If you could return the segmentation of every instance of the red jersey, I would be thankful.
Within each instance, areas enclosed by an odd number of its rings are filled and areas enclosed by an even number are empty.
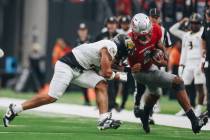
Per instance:
[[[140,44],[138,41],[133,40],[136,47],[133,55],[132,56],[128,56],[129,63],[131,67],[135,64],[138,63],[140,63],[142,68],[142,70],[148,70],[152,64],[151,57],[152,59],[151,55],[152,51],[156,48],[156,45],[160,40],[162,36],[162,34],[161,29],[159,25],[155,23],[152,23],[151,40],[145,45]],[[132,37],[132,33],[131,31],[128,35],[131,37]]]

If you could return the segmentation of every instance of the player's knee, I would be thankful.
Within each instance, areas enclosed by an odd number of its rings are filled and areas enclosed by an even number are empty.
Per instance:
[[[107,90],[107,88],[108,86],[106,81],[101,81],[96,85],[95,89],[98,90],[103,91]]]
[[[47,100],[51,103],[55,102],[57,99],[52,97],[48,96]]]
[[[177,76],[175,77],[174,77],[172,85],[172,87],[175,91],[177,93],[180,91],[185,89],[184,82],[182,78],[178,76]]]

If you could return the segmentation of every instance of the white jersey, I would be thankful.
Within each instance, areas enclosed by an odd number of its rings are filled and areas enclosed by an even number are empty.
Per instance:
[[[178,21],[177,23],[170,27],[169,31],[172,33],[170,34],[172,34],[178,38],[182,40],[183,36],[187,33],[184,31],[179,29],[179,28],[181,25]]]
[[[196,65],[200,63],[201,55],[200,44],[201,40],[201,36],[203,32],[203,28],[201,28],[199,32],[195,33],[190,32],[186,32],[184,36],[183,34],[182,43],[182,49],[181,53],[180,64],[187,65]],[[195,64],[192,64],[193,63]]]
[[[112,58],[113,60],[117,52],[117,47],[115,43],[109,40],[102,40],[97,42],[87,44],[83,44],[79,46],[74,48],[72,51],[77,61],[82,67],[86,69],[90,69],[94,66],[100,67],[100,50],[105,47],[108,51]]]

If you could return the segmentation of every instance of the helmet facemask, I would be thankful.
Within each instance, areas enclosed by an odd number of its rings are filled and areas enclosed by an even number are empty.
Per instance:
[[[197,13],[194,13],[190,16],[190,20],[189,18],[190,23],[191,31],[194,33],[198,32],[200,30],[202,22],[202,18],[201,15]]]
[[[199,31],[201,27],[201,24],[198,22],[191,22],[190,24],[191,30],[194,34],[195,33]]]
[[[133,32],[133,38],[134,40],[139,42],[140,44],[145,45],[151,41],[151,30],[150,32],[145,34],[141,34]]]

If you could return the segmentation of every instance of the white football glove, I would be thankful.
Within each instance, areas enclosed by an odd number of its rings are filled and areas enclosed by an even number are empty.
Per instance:
[[[125,72],[116,72],[116,75],[119,75],[120,78],[119,79],[120,81],[127,82],[127,73]]]

